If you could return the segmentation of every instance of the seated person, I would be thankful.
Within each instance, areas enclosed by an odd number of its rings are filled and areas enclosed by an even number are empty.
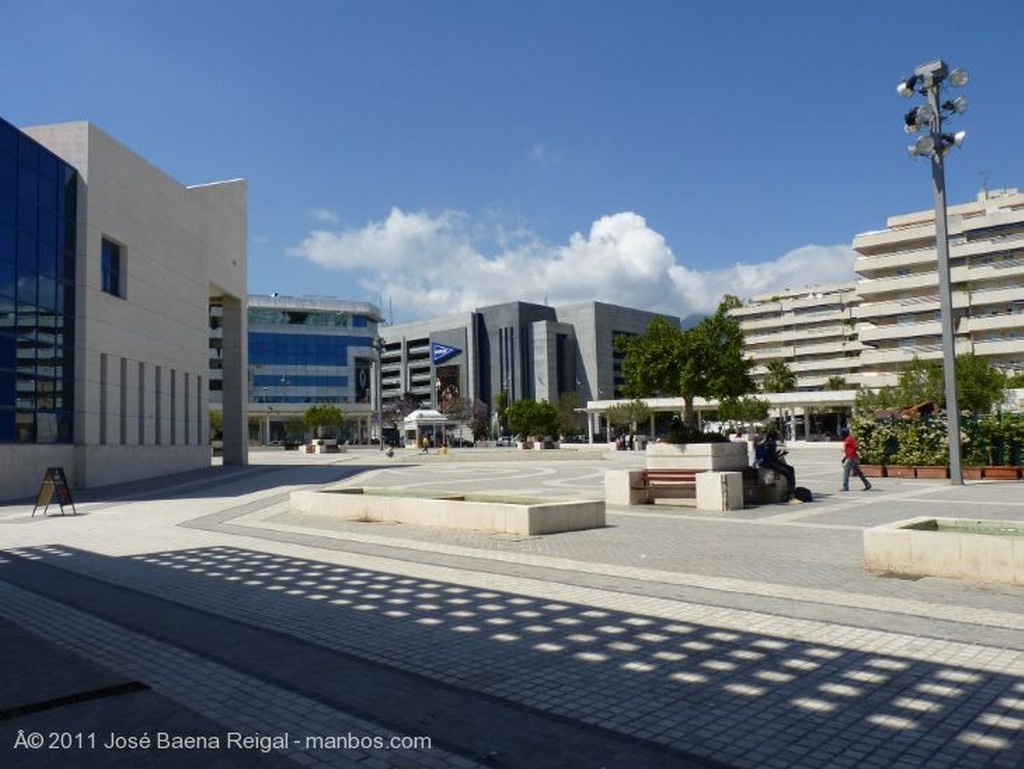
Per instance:
[[[788,452],[779,449],[777,445],[778,435],[775,430],[770,430],[761,445],[758,455],[761,466],[783,475],[787,484],[787,501],[792,501],[794,497],[795,481],[795,470],[792,466],[785,462],[784,457]]]

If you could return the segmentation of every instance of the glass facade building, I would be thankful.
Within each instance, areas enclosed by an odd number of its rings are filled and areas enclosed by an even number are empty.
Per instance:
[[[0,118],[0,443],[71,443],[73,439],[74,334],[78,172],[74,168],[10,124]]]
[[[380,318],[379,309],[373,304],[322,297],[299,297],[253,295],[248,298],[247,316],[248,336],[248,412],[250,416],[250,441],[264,443],[298,439],[303,434],[302,415],[314,404],[332,404],[342,409],[352,422],[344,436],[356,442],[369,442],[373,407],[375,352],[373,344]],[[211,308],[211,406],[216,409],[223,394],[223,386],[219,377],[219,321],[216,308]]]

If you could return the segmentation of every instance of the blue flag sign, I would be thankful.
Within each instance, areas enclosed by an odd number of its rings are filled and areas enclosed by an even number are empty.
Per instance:
[[[431,355],[433,364],[437,365],[446,361],[458,355],[462,352],[460,349],[434,342],[431,347]]]

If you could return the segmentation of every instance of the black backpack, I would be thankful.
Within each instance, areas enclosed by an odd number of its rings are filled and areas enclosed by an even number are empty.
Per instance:
[[[801,502],[805,503],[812,502],[813,498],[811,491],[805,487],[796,487],[793,492],[793,496]]]

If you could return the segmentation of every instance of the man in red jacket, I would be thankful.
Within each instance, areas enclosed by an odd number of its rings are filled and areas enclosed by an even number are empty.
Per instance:
[[[845,492],[849,491],[849,481],[851,474],[860,478],[864,485],[864,491],[869,490],[872,486],[860,468],[857,442],[847,428],[842,428],[839,435],[843,440],[843,474],[841,491]]]

